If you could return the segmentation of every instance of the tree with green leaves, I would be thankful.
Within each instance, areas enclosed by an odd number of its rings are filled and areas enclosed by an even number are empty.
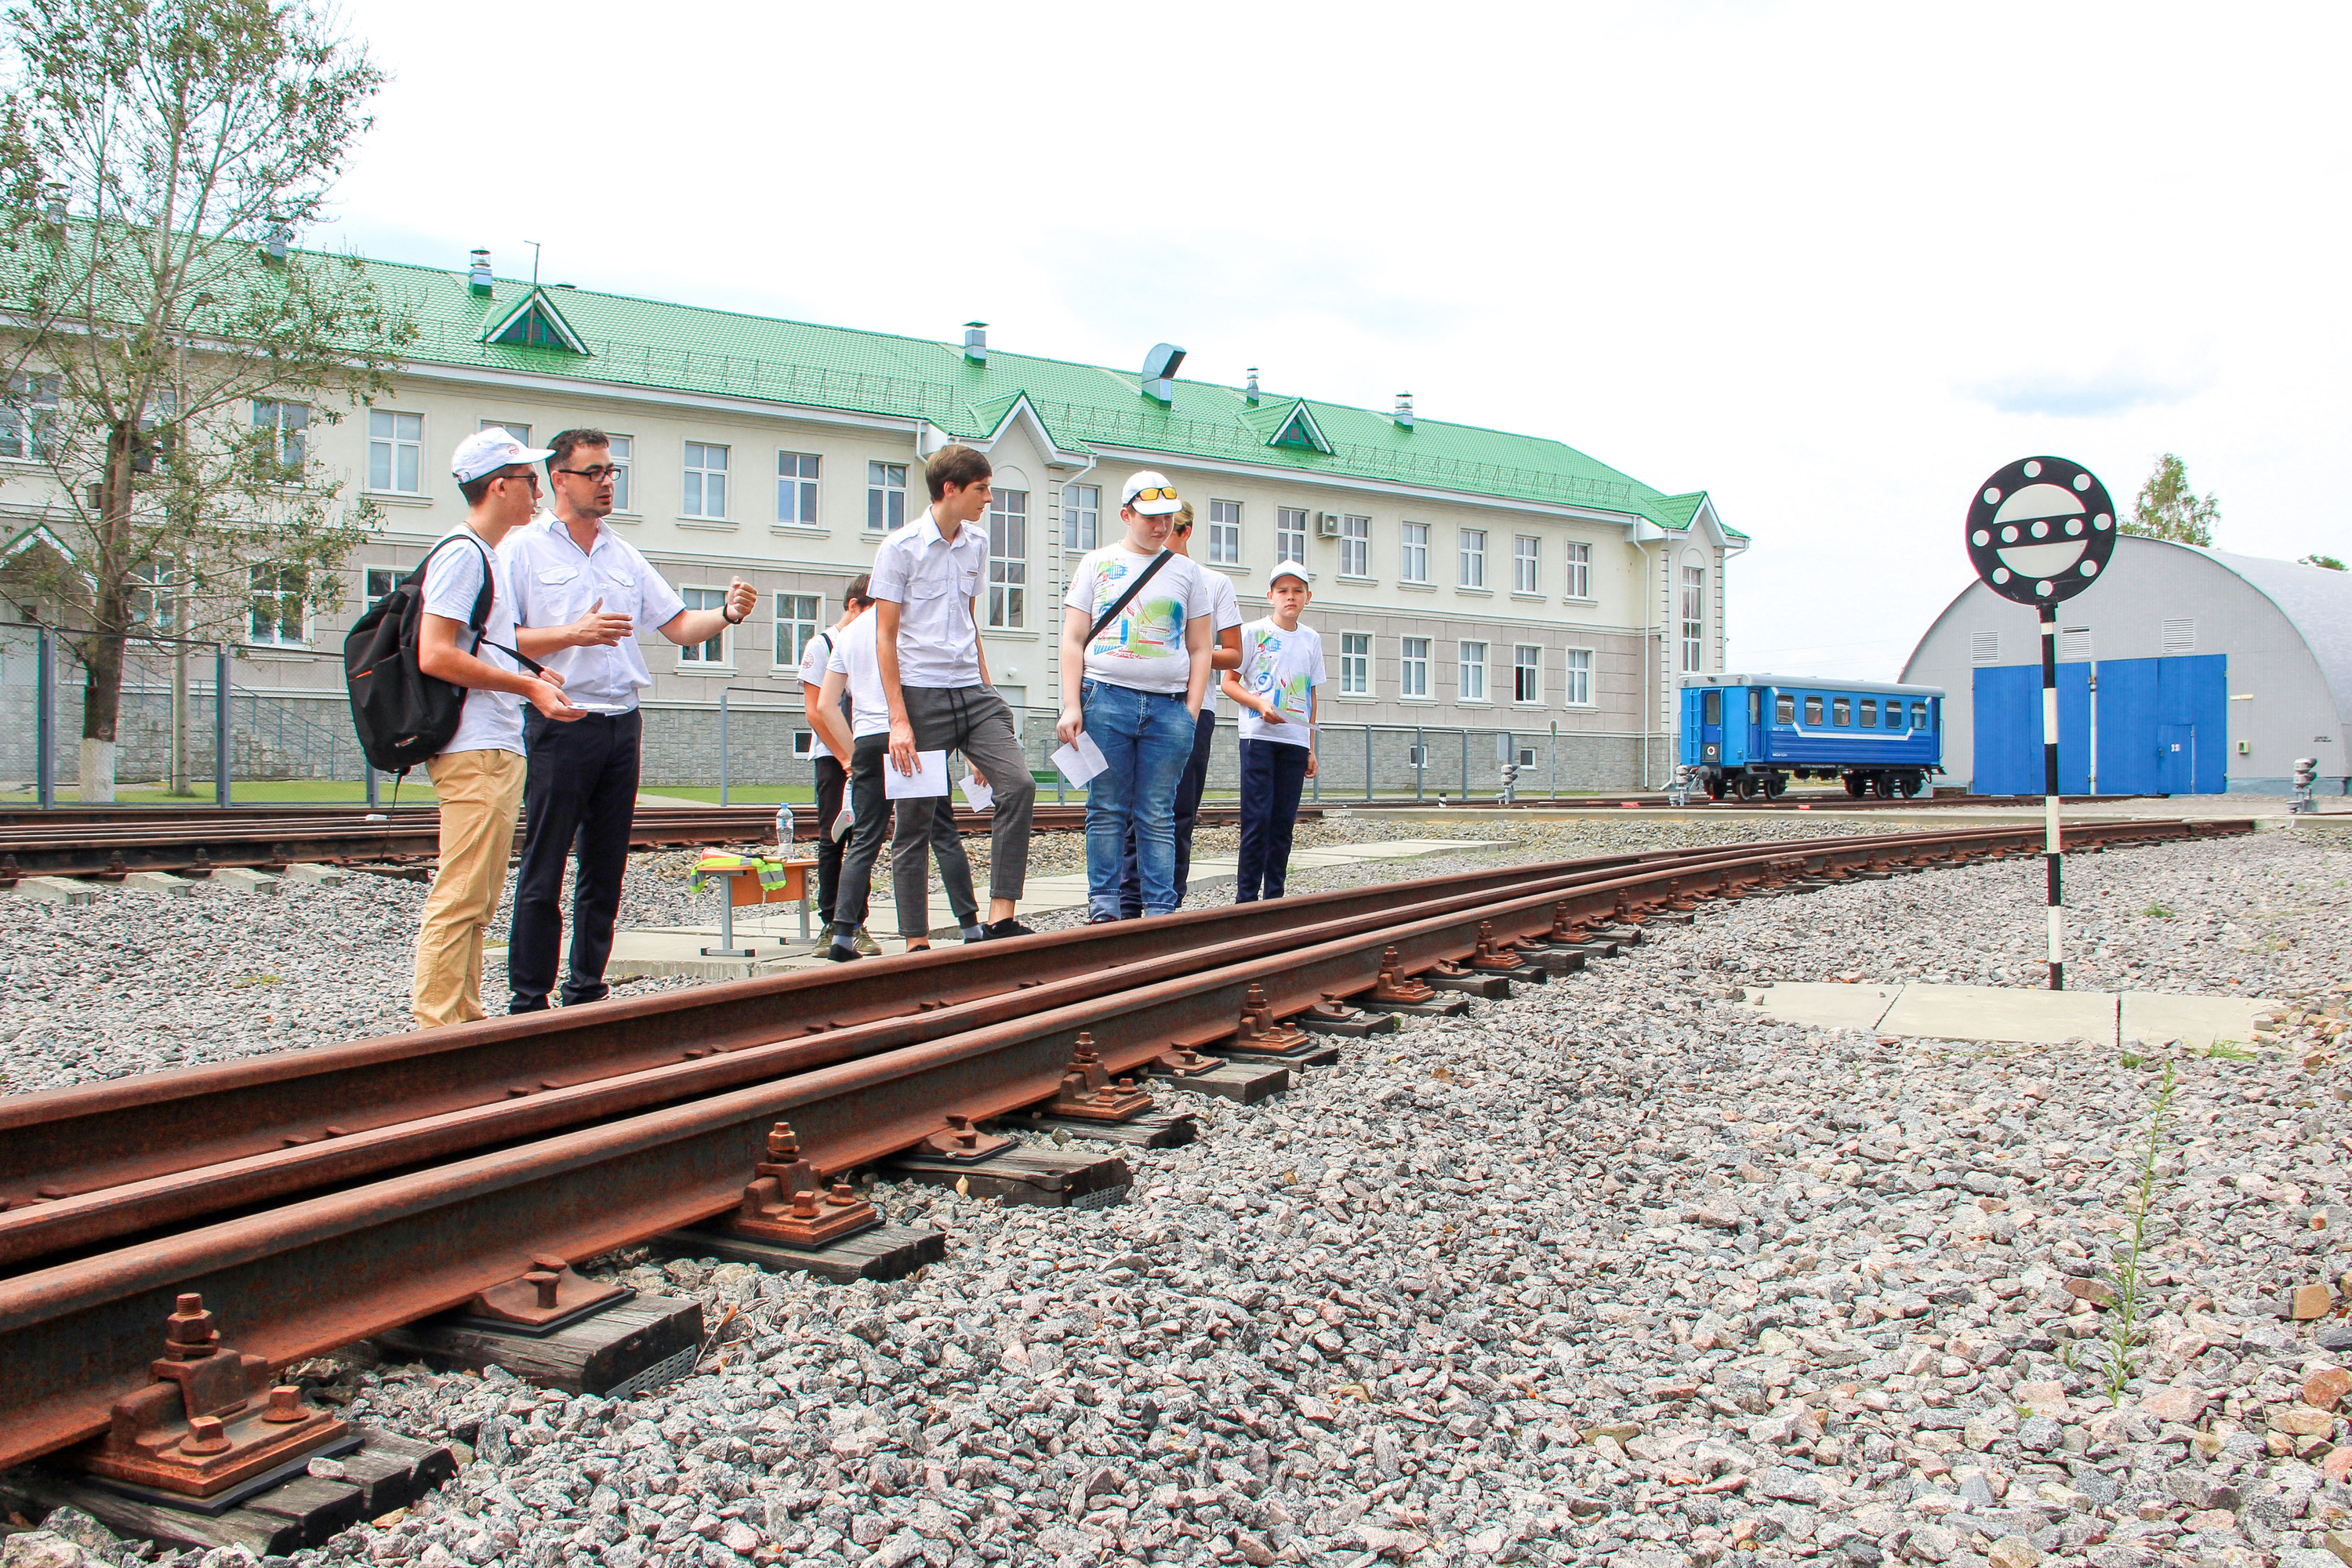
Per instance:
[[[2211,525],[2218,521],[2218,498],[2210,493],[2200,499],[2189,486],[2181,458],[2168,452],[2164,454],[2137,497],[2132,519],[2119,524],[2121,532],[2203,547],[2212,545]]]
[[[2313,553],[2301,558],[2297,563],[2308,564],[2337,572],[2346,572],[2347,567],[2345,562],[2331,555],[2321,553]]]
[[[124,659],[130,637],[243,637],[264,621],[331,608],[340,600],[336,571],[372,520],[314,460],[310,433],[380,392],[415,329],[405,303],[381,295],[356,258],[300,251],[289,243],[296,226],[319,217],[384,74],[305,0],[26,0],[5,17],[17,68],[1,108],[0,343],[6,345],[0,454],[44,463],[53,480],[39,520],[41,543],[12,556],[9,586],[58,626],[84,668],[80,796],[111,800]]]

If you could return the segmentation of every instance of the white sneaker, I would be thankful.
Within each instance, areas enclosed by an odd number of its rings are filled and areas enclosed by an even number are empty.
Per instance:
[[[860,954],[866,956],[879,956],[882,952],[862,925],[852,933],[852,944]]]
[[[856,817],[854,809],[845,804],[834,820],[830,827],[830,837],[835,842],[839,842],[847,836],[855,825]]]

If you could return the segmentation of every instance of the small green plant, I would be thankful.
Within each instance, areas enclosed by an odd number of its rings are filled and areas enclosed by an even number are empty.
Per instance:
[[[231,988],[239,989],[278,984],[283,984],[282,978],[273,973],[262,973],[242,977],[233,982]]]
[[[2218,1040],[2208,1047],[2206,1054],[2209,1058],[2244,1061],[2258,1059],[2254,1052],[2241,1046],[2238,1042]]]
[[[2172,1063],[2166,1062],[2148,1120],[2137,1184],[2133,1198],[2128,1234],[2122,1258],[2112,1270],[2102,1270],[2099,1277],[2111,1293],[2100,1338],[2108,1397],[2120,1405],[2125,1385],[2134,1373],[2140,1348],[2147,1337],[2145,1320],[2150,1316],[2146,1266],[2150,1215],[2159,1186],[2159,1160],[2178,1085]]]
[[[2145,1056],[2129,1052],[2123,1052],[2120,1057],[2121,1065],[2127,1069],[2136,1069],[2141,1067],[2150,1058]]]
[[[2170,919],[2175,911],[2160,904],[2152,903],[2141,911],[2144,917],[2154,919]]]

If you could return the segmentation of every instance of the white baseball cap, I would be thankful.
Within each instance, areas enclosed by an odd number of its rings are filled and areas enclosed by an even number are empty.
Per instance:
[[[1122,491],[1121,505],[1146,516],[1163,516],[1178,511],[1182,504],[1174,488],[1165,476],[1154,470],[1141,470],[1130,476]]]
[[[1307,569],[1302,564],[1296,562],[1284,562],[1275,568],[1268,580],[1269,589],[1286,576],[1295,577],[1304,586],[1311,587],[1311,579]]]
[[[539,462],[551,456],[551,450],[527,447],[504,427],[493,426],[467,437],[458,444],[452,457],[452,472],[461,483],[478,479],[504,467]]]

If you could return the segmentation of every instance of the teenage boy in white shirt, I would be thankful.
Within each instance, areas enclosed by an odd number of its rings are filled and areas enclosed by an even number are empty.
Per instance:
[[[833,627],[811,637],[803,649],[797,674],[802,684],[804,712],[818,743],[813,761],[817,824],[818,904],[821,921],[829,932],[847,828],[834,830],[843,812],[846,784],[853,759],[854,738],[843,703],[822,701],[822,691],[837,639],[870,607],[867,574],[860,574],[850,582],[844,594],[844,613]],[[876,956],[879,950],[861,930],[853,933],[853,942],[861,955]]]
[[[1271,575],[1267,595],[1271,615],[1243,626],[1241,668],[1224,677],[1225,689],[1244,710],[1239,721],[1241,779],[1237,903],[1282,897],[1295,823],[1304,781],[1315,774],[1316,689],[1328,680],[1319,636],[1298,620],[1312,597],[1304,566],[1284,562]]]
[[[1089,922],[1102,923],[1120,919],[1123,862],[1130,825],[1135,834],[1144,916],[1175,910],[1173,805],[1179,780],[1191,756],[1211,668],[1211,600],[1198,568],[1167,545],[1181,500],[1164,475],[1146,469],[1129,477],[1121,497],[1125,540],[1088,553],[1074,573],[1067,596],[1060,659],[1064,705],[1056,734],[1066,745],[1088,733],[1108,764],[1088,784],[1087,824]]]
[[[497,562],[497,546],[512,530],[530,521],[540,489],[535,465],[550,453],[525,447],[501,427],[468,436],[453,453],[452,469],[469,509],[466,526],[445,537],[426,557],[417,660],[422,674],[467,689],[457,729],[447,744],[425,763],[439,801],[437,873],[421,914],[413,975],[412,1013],[419,1028],[480,1019],[484,932],[499,908],[522,797],[526,771],[522,700],[550,721],[571,722],[584,716],[563,694],[559,672],[532,676],[493,647],[515,648],[515,600]],[[471,621],[487,577],[493,595],[484,631],[477,637]]]

